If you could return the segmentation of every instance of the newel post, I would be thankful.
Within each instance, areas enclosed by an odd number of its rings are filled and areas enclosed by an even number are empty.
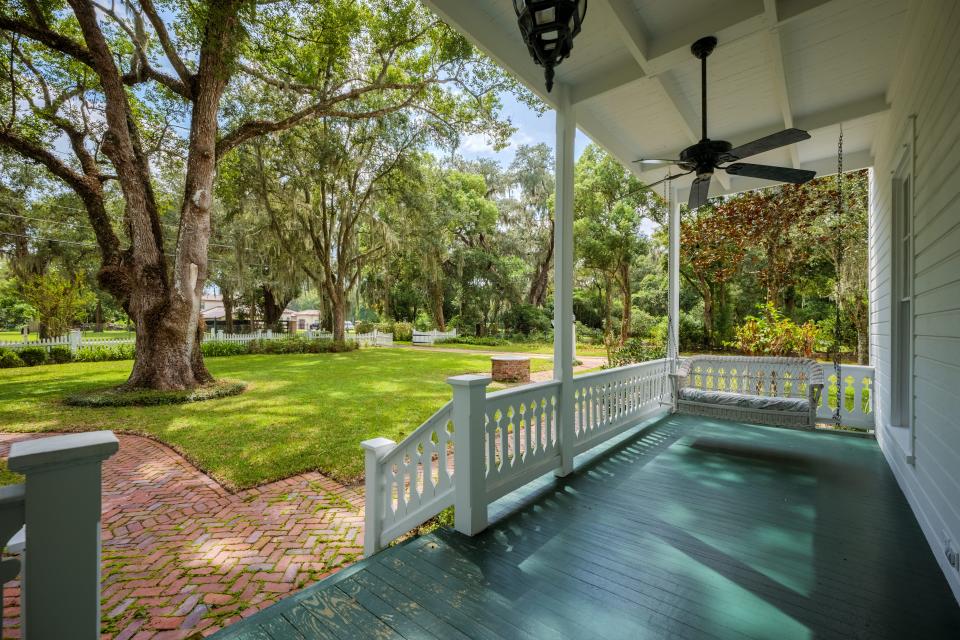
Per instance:
[[[380,437],[364,441],[360,444],[365,452],[365,512],[364,535],[364,555],[368,557],[374,554],[382,548],[381,539],[383,531],[383,516],[385,512],[387,496],[387,489],[385,485],[385,475],[381,471],[380,460],[397,446],[393,440]]]
[[[44,438],[14,443],[10,449],[9,468],[26,476],[25,495],[26,549],[30,556],[24,567],[23,624],[26,638],[45,638],[98,639],[100,635],[101,463],[118,451],[118,441],[110,430]]]
[[[76,354],[81,346],[82,338],[82,334],[81,330],[77,329],[70,329],[68,336],[68,340],[69,346],[71,353]]]
[[[472,536],[484,530],[487,524],[486,474],[484,444],[486,388],[491,381],[490,375],[462,375],[448,378],[447,382],[453,389],[453,404],[452,411],[454,431],[455,465],[454,493],[455,529],[460,532]]]

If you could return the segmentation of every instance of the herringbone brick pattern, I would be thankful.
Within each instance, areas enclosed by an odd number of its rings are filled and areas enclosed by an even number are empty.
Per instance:
[[[103,638],[111,640],[169,640],[205,636],[241,617],[249,616],[304,586],[314,582],[355,560],[362,552],[363,498],[358,492],[313,472],[232,494],[164,445],[139,436],[121,435],[119,452],[105,463],[103,474],[103,586],[102,599]],[[19,638],[19,585],[10,582],[4,590],[3,638]],[[6,458],[11,443],[26,436],[0,434],[0,455]]]

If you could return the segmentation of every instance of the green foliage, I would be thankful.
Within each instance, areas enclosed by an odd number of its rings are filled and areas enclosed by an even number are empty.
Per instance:
[[[502,338],[487,336],[458,336],[435,341],[435,344],[439,345],[450,344],[460,344],[484,346],[501,346],[511,344],[508,340]]]
[[[37,311],[32,306],[13,295],[0,295],[0,327],[7,329],[17,329],[27,324],[37,316]]]
[[[69,347],[57,345],[50,348],[48,355],[48,362],[52,364],[62,364],[71,362],[74,358],[72,353]]]
[[[40,323],[46,326],[48,334],[52,336],[64,335],[75,321],[79,320],[85,311],[90,295],[84,283],[78,276],[70,279],[54,271],[43,275],[37,275],[30,278],[22,285],[22,295],[24,300],[37,310]]]
[[[640,338],[636,337],[628,339],[623,346],[612,349],[609,361],[610,367],[616,367],[634,363],[640,363],[665,357],[665,345],[661,342],[655,343],[647,342]]]
[[[130,360],[134,358],[135,348],[134,344],[123,344],[121,345],[108,345],[86,346],[80,347],[74,355],[74,361],[79,362],[97,362],[123,360]]]
[[[376,325],[375,323],[368,321],[359,321],[355,323],[354,328],[355,333],[360,334],[371,333],[374,329]]]
[[[323,339],[310,339],[301,337],[291,336],[276,340],[256,340],[249,342],[249,354],[285,354],[308,353],[338,353],[356,350],[359,345],[353,341],[338,341]]]
[[[762,312],[759,317],[751,316],[740,326],[736,328],[736,340],[732,346],[749,355],[794,356],[812,357],[819,330],[811,320],[799,326],[781,313],[771,301],[757,308]]]
[[[23,362],[28,366],[34,366],[43,364],[47,361],[48,357],[46,348],[40,347],[27,347],[18,349],[18,354]]]
[[[180,390],[166,391],[138,389],[134,390],[125,390],[121,388],[114,388],[84,392],[70,395],[65,398],[64,403],[71,406],[84,407],[110,407],[149,406],[181,404],[227,397],[237,395],[243,392],[248,385],[244,382],[223,379],[189,390]]]
[[[0,350],[0,368],[13,368],[27,366],[24,362],[14,350],[2,349],[4,350]]]
[[[396,322],[392,324],[392,331],[394,340],[401,341],[412,341],[413,326],[410,322]]]
[[[513,305],[504,315],[503,322],[506,331],[528,335],[532,333],[546,333],[552,329],[551,319],[545,310],[530,304],[522,303]]]
[[[243,355],[249,353],[249,343],[245,342],[209,341],[205,341],[201,343],[201,351],[204,357],[213,357]]]

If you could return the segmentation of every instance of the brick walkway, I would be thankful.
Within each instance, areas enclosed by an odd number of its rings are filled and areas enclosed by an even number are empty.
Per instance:
[[[249,616],[304,586],[314,582],[355,560],[362,552],[363,497],[357,492],[315,472],[232,494],[162,444],[137,436],[119,435],[120,451],[105,463],[103,477],[103,638],[113,640],[166,640],[205,636],[241,617]],[[3,638],[19,638],[19,587],[13,582],[4,589]],[[0,434],[0,456],[7,457],[11,442],[31,436]]]

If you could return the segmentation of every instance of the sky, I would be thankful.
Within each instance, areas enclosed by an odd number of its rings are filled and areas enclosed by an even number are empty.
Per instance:
[[[546,143],[552,149],[555,145],[555,114],[553,110],[547,110],[541,115],[517,100],[509,94],[503,96],[503,115],[510,119],[517,131],[511,137],[509,146],[499,152],[495,151],[484,135],[469,135],[462,141],[458,152],[467,159],[492,158],[498,160],[505,168],[513,159],[517,146]],[[577,159],[590,141],[579,129],[575,141],[575,155]]]

